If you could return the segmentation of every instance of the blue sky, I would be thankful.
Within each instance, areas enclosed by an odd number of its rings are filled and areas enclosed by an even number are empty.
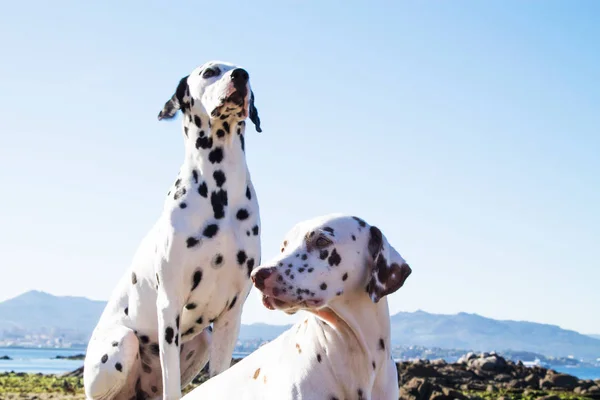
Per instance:
[[[600,158],[600,4],[595,1],[428,1],[368,2],[346,1],[161,2],[157,1],[50,2],[28,0],[6,3],[0,16],[3,60],[0,64],[0,175],[3,191],[0,219],[1,266],[0,301],[34,288],[56,294],[106,299],[133,256],[137,244],[161,212],[163,200],[184,156],[179,122],[158,122],[155,116],[173,92],[180,78],[205,61],[219,59],[243,65],[250,73],[264,133],[247,130],[247,159],[260,200],[263,229],[263,261],[275,255],[285,232],[297,221],[330,212],[348,212],[379,226],[414,270],[405,287],[390,298],[390,312],[422,310],[438,313],[472,312],[491,317],[551,323],[586,333],[600,333]],[[294,318],[264,309],[254,289],[244,308],[243,322],[288,323]]]

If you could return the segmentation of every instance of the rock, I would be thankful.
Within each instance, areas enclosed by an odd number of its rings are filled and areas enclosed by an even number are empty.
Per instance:
[[[508,382],[514,378],[511,375],[503,373],[502,373],[494,376],[494,380],[497,382],[503,383]]]
[[[526,387],[526,383],[520,380],[516,379],[513,379],[507,383],[506,386],[507,388],[512,389],[522,389]]]
[[[495,393],[499,391],[499,390],[496,386],[490,385],[488,385],[486,389],[487,392],[491,393]]]
[[[545,378],[539,383],[542,388],[558,388],[572,390],[577,386],[579,382],[577,378],[573,376],[565,374],[555,373],[557,374],[547,374]]]
[[[4,356],[0,356],[0,360],[12,360],[12,358],[7,355],[2,355]]]
[[[436,366],[440,366],[447,365],[446,361],[445,360],[440,358],[441,359],[436,359],[431,361],[431,364]]]
[[[533,374],[529,374],[524,380],[525,383],[528,387],[537,389],[538,387],[539,389],[539,381],[540,381],[539,377]]]
[[[461,400],[466,400],[469,398],[460,392],[456,390],[445,387],[442,388],[442,393],[446,396],[452,399]]]
[[[475,369],[492,372],[498,372],[504,370],[507,364],[504,358],[494,355],[475,359],[468,361],[468,366]]]
[[[468,360],[474,359],[477,357],[474,352],[469,352],[458,359],[457,362],[459,364],[466,364]]]

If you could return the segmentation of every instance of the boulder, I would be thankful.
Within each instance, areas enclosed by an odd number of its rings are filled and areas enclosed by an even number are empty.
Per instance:
[[[474,352],[470,352],[460,357],[457,361],[458,364],[466,364],[469,360],[477,358],[477,357]]]
[[[578,386],[579,381],[576,377],[566,374],[555,373],[551,374],[547,374],[545,378],[539,383],[542,388],[557,388],[571,390]]]
[[[526,377],[525,377],[524,381],[527,386],[531,388],[535,388],[535,389],[539,388],[539,385],[540,379],[537,375],[533,374],[531,374]]]

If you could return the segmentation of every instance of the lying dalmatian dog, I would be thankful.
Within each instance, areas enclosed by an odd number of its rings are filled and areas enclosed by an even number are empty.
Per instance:
[[[255,399],[306,399],[339,400],[352,399],[367,400],[399,399],[397,369],[390,353],[390,326],[388,304],[385,296],[399,289],[411,273],[410,268],[377,227],[367,225],[361,218],[332,214],[299,223],[287,234],[279,257],[269,264],[257,267],[252,273],[253,284],[263,293],[263,304],[270,309],[280,309],[290,314],[303,309],[311,313],[308,318],[298,323],[273,341],[261,347],[223,373],[211,379],[184,396],[184,400]]]
[[[159,114],[158,120],[172,119],[179,109],[183,115],[183,136],[185,144],[185,157],[178,176],[168,194],[162,214],[140,245],[128,270],[116,287],[94,331],[88,346],[84,367],[84,382],[86,397],[90,399],[138,399],[149,398],[180,399],[182,388],[190,382],[210,359],[210,375],[215,376],[229,367],[240,326],[242,307],[252,286],[250,273],[261,257],[259,207],[246,162],[244,144],[245,120],[248,116],[260,133],[260,123],[246,70],[225,62],[208,62],[181,79],[174,93]]]

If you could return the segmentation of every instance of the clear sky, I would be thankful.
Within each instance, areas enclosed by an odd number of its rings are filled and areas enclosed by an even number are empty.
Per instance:
[[[0,176],[2,187],[0,214],[0,301],[32,289],[106,300],[132,257],[138,243],[156,219],[184,156],[180,120],[160,123],[155,117],[182,77],[207,60],[219,59],[245,66],[250,73],[264,133],[247,130],[247,157],[261,206],[263,262],[276,255],[284,234],[296,221],[331,212],[353,213],[378,226],[414,269],[404,288],[390,298],[391,312],[422,310],[438,313],[471,312],[494,318],[550,323],[587,333],[600,333],[600,3],[596,1],[262,1],[23,1],[4,2],[0,16],[1,59],[0,66]],[[264,309],[254,289],[244,308],[243,322],[289,323],[295,318]]]

